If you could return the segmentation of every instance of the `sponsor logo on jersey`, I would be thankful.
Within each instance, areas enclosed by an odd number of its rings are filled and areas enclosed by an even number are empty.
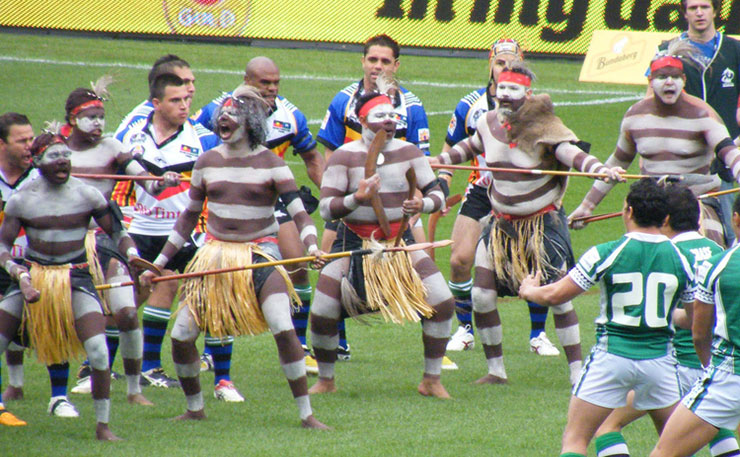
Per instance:
[[[292,124],[288,122],[278,121],[280,120],[274,120],[273,123],[273,128],[282,131],[287,131],[291,130],[292,126]]]
[[[456,128],[457,121],[455,116],[453,115],[448,126],[448,134],[450,135],[454,134],[454,132]]]
[[[419,143],[420,142],[428,142],[430,138],[430,133],[428,128],[422,128],[424,129],[419,129],[418,134]]]
[[[130,151],[133,156],[139,156],[144,154],[145,149],[143,145],[139,144],[139,145],[134,146]]]
[[[721,82],[723,88],[734,87],[735,85],[735,72],[729,68],[726,68],[723,72],[721,76]]]
[[[146,141],[146,136],[147,135],[142,132],[139,132],[132,134],[129,140],[129,143],[133,145],[136,144],[144,144]]]
[[[188,146],[183,144],[181,147],[180,152],[191,157],[196,157],[198,156],[200,152],[200,148]]]

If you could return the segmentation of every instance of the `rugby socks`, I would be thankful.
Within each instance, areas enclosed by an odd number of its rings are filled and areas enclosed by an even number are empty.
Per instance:
[[[472,278],[465,282],[458,282],[448,281],[449,288],[455,300],[455,312],[460,326],[464,327],[469,324],[470,328],[469,332],[473,335],[472,314],[472,301],[471,294],[473,283]]]
[[[221,380],[230,381],[230,371],[233,348],[234,337],[229,336],[222,339],[213,337],[206,333],[205,342],[206,352],[212,355],[214,366],[214,384],[218,385]]]
[[[143,353],[142,372],[161,367],[161,350],[168,323],[172,312],[168,309],[163,309],[150,306],[144,306],[142,323],[144,343]]]
[[[346,332],[346,326],[344,318],[340,318],[337,324],[337,329],[339,333],[339,339],[338,348],[342,348],[346,350],[348,347]]]
[[[109,356],[109,365],[112,371],[113,364],[118,350],[120,333],[117,327],[105,327],[106,344],[108,348]]]
[[[596,438],[595,443],[597,457],[629,457],[629,451],[623,435],[619,432],[610,432]]]
[[[295,331],[302,346],[307,347],[307,342],[306,337],[312,292],[312,288],[310,284],[303,285],[293,285],[301,301],[301,304],[297,311],[294,313],[292,318]]]
[[[67,393],[67,388],[69,373],[69,363],[66,362],[61,364],[55,364],[47,366],[47,369],[49,373],[51,388],[51,397],[55,397],[62,396],[66,397]]]
[[[738,446],[738,443],[732,431],[727,429],[721,428],[709,444],[711,457],[725,457],[740,456],[740,450]]]
[[[541,332],[545,331],[545,326],[547,318],[548,312],[548,308],[537,304],[532,302],[527,302],[529,310],[531,327],[530,335],[530,339],[535,338],[539,336]]]

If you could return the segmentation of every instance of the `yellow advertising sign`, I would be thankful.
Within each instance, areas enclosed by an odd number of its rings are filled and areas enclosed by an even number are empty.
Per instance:
[[[646,71],[661,42],[675,38],[676,34],[670,33],[599,30],[594,32],[579,77],[580,82],[597,82],[606,83],[647,85]],[[740,39],[737,35],[732,38]]]
[[[338,1],[316,0],[135,0],[120,1],[99,0],[5,0],[0,3],[0,26],[133,34],[292,40],[318,42],[359,43],[376,34],[387,33],[405,46],[479,50],[488,48],[494,40],[504,37],[517,38],[527,52],[584,55],[594,30],[621,30],[678,33],[685,28],[678,0],[364,0]],[[740,33],[740,0],[725,0],[716,22],[727,33]]]

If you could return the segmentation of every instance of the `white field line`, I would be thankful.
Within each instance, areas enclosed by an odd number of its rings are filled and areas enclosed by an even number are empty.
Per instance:
[[[580,106],[618,103],[637,100],[643,98],[643,93],[634,91],[617,91],[547,88],[537,88],[538,92],[557,94],[588,95],[605,95],[614,97],[592,100],[555,102],[554,106]],[[119,62],[92,62],[0,55],[0,61],[31,64],[115,68],[121,68],[143,70],[150,70],[150,65]],[[348,83],[353,82],[355,78],[325,75],[314,75],[282,73],[282,79],[293,80],[335,81]],[[445,83],[430,81],[410,80],[406,83],[410,86],[420,86],[446,88],[463,88],[471,90],[480,87],[481,83]],[[242,76],[244,71],[210,68],[193,68],[194,73],[235,75]],[[451,115],[453,111],[441,111],[427,112],[427,116]],[[308,125],[319,125],[323,119],[310,119]]]
[[[135,64],[120,62],[97,62],[77,61],[0,55],[0,61],[22,63],[51,65],[125,68],[130,69],[149,70],[151,66],[143,64]],[[624,96],[637,95],[636,91],[583,90],[551,88],[538,88],[539,91],[550,93],[594,95],[619,95]],[[291,80],[306,80],[333,81],[349,83],[355,81],[357,78],[339,76],[298,74],[283,73],[281,78]],[[403,83],[412,86],[419,86],[449,88],[461,88],[474,89],[480,87],[482,83],[447,83],[418,80],[408,80]],[[244,71],[210,68],[192,68],[195,73],[235,75],[242,76]]]

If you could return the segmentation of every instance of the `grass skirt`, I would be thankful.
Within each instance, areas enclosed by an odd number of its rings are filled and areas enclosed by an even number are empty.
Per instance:
[[[410,256],[407,252],[388,252],[375,255],[367,255],[362,258],[363,278],[365,283],[366,301],[363,305],[361,310],[356,306],[350,306],[350,302],[359,302],[359,296],[352,297],[351,291],[347,291],[347,283],[343,288],[343,296],[349,295],[343,302],[349,315],[355,317],[362,312],[379,312],[386,322],[401,323],[405,321],[417,322],[421,319],[420,315],[426,318],[431,317],[435,311],[425,300],[427,293],[418,272],[413,268]],[[393,240],[387,241],[378,241],[363,239],[362,248],[367,249],[389,247],[393,246]]]
[[[259,291],[255,289],[254,270],[250,269],[227,273],[202,276],[186,280],[181,287],[182,303],[178,312],[186,306],[202,332],[208,332],[212,337],[221,338],[228,336],[255,335],[268,331],[268,327],[257,298]],[[211,240],[201,247],[186,267],[186,272],[201,271],[249,265],[253,263],[253,255],[260,256],[270,261],[275,261],[255,243],[239,243]],[[280,273],[284,280],[292,302],[299,305],[300,300],[285,269],[280,266],[272,267]]]
[[[534,216],[509,221],[501,218],[492,217],[492,224],[488,246],[488,251],[492,261],[494,276],[497,284],[502,284],[510,290],[515,292],[519,290],[520,281],[530,273],[541,271],[544,275],[547,268],[553,269],[548,263],[544,245],[544,213]]]
[[[24,307],[22,328],[27,328],[30,338],[30,347],[35,350],[39,361],[46,365],[62,363],[74,359],[80,359],[84,354],[84,347],[77,337],[74,314],[72,307],[71,293],[70,264],[62,265],[46,266],[33,263],[30,270],[32,286],[40,291],[40,300],[35,303],[27,303]]]

